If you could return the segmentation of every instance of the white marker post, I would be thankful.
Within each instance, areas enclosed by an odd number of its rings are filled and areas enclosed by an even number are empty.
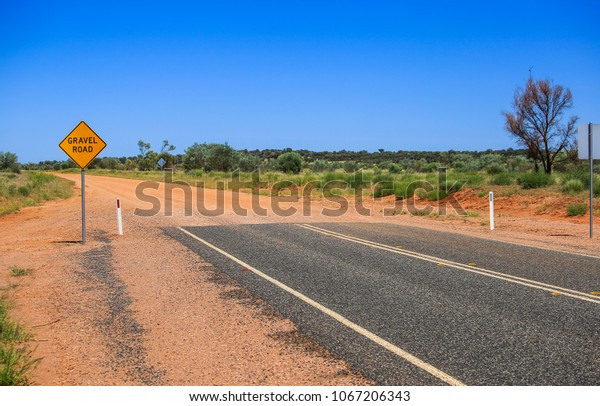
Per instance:
[[[593,150],[593,124],[590,122],[588,125],[588,145],[590,180],[589,214],[590,218],[589,223],[590,223],[589,230],[589,234],[591,240],[593,237],[593,202],[594,190],[593,183],[594,179],[593,162],[594,157]]]
[[[123,235],[122,220],[121,208],[120,199],[118,198],[116,199],[117,211],[117,221],[118,231],[118,235]]]
[[[489,193],[489,203],[490,223],[490,230],[494,230],[495,227],[494,222],[494,206],[493,193],[491,190]]]

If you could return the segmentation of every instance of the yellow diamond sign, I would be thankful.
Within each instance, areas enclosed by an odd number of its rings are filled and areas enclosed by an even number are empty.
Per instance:
[[[60,142],[59,147],[83,170],[107,145],[83,120]]]

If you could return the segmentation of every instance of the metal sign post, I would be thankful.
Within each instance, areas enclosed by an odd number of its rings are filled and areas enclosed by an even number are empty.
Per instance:
[[[82,244],[86,244],[85,202],[85,169],[102,150],[106,147],[106,143],[82,120],[60,143],[59,146],[81,169],[81,196],[82,218]]]
[[[86,244],[86,232],[85,211],[85,171],[86,170],[82,169],[81,174],[81,196],[82,218],[82,244]]]
[[[594,186],[594,182],[593,159],[600,158],[600,124],[594,124],[590,121],[589,124],[582,124],[578,126],[577,132],[578,136],[577,140],[578,146],[578,159],[589,159],[590,183],[589,208],[590,213],[590,238],[593,238],[593,208]],[[594,135],[596,139],[594,143]]]

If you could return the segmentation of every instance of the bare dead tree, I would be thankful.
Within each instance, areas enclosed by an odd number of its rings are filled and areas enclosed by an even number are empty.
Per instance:
[[[520,89],[515,92],[513,103],[514,113],[503,113],[506,119],[505,128],[516,138],[518,143],[525,147],[536,163],[540,161],[546,174],[550,174],[555,160],[561,151],[570,149],[573,144],[573,139],[576,129],[577,116],[572,116],[564,123],[564,113],[573,106],[573,98],[570,90],[558,85],[554,85],[548,80],[535,81],[530,78],[527,82],[525,89]]]

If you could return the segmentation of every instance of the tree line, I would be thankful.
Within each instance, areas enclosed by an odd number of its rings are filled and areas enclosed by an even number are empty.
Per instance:
[[[391,173],[412,172],[433,172],[443,167],[463,172],[486,170],[491,173],[509,172],[522,172],[534,169],[534,161],[528,156],[529,151],[525,149],[511,149],[476,151],[388,151],[381,149],[377,152],[341,150],[337,151],[319,151],[283,149],[248,150],[237,150],[226,143],[195,143],[180,154],[174,153],[175,147],[168,143],[158,151],[154,151],[149,143],[139,140],[140,152],[137,156],[119,157],[106,157],[94,159],[87,169],[130,170],[145,171],[167,169],[208,172],[228,172],[239,170],[243,172],[262,171],[279,171],[291,173],[298,173],[303,170],[309,170],[316,173],[339,170],[351,172],[361,169],[376,169],[387,170]],[[71,160],[58,161],[54,160],[21,165],[25,169],[62,170],[77,167]],[[582,165],[577,158],[576,153],[563,152],[561,161],[556,165],[559,171]],[[161,158],[164,163],[163,167],[158,166]]]

